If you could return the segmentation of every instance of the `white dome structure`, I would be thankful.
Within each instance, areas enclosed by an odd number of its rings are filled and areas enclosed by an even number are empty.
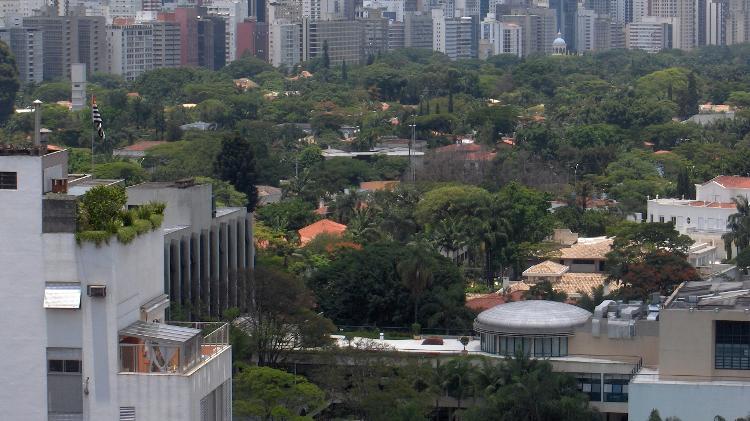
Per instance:
[[[553,41],[552,45],[553,55],[562,55],[566,54],[567,50],[567,45],[560,32],[557,33],[557,38]]]
[[[512,356],[519,352],[534,357],[559,357],[566,356],[568,352],[568,337],[572,336],[575,328],[585,324],[593,314],[582,308],[564,303],[541,300],[527,300],[498,305],[479,314],[474,322],[474,330],[480,334],[482,351],[493,354]]]

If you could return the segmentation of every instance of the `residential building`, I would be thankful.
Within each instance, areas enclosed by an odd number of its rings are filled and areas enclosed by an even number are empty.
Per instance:
[[[105,27],[103,17],[87,16],[52,16],[48,14],[41,16],[25,17],[22,22],[24,28],[35,28],[42,32],[42,42],[44,54],[43,71],[44,80],[63,79],[70,79],[71,63],[85,63],[88,75],[108,69]]]
[[[86,68],[85,64],[80,63],[72,64],[71,75],[71,111],[80,111],[88,106],[87,93],[87,89]]]
[[[155,201],[167,204],[162,226],[164,232],[162,252],[163,260],[162,284],[173,302],[194,318],[200,316],[221,317],[223,311],[231,307],[246,309],[245,282],[247,274],[254,266],[253,226],[252,215],[244,207],[214,208],[211,184],[197,184],[191,180],[176,182],[150,182],[128,187],[128,206],[132,207]]]
[[[377,10],[381,11],[381,15],[399,22],[404,22],[407,5],[407,0],[363,0],[363,8],[373,10]]]
[[[268,34],[268,24],[254,20],[254,18],[248,18],[237,26],[237,48],[236,57],[241,58],[243,55],[248,54],[260,58],[268,62],[269,43]]]
[[[126,146],[122,148],[114,149],[112,153],[113,156],[118,157],[133,159],[139,159],[145,157],[147,151],[155,147],[166,143],[166,141],[151,141],[144,140],[133,143],[135,144]]]
[[[363,44],[365,56],[374,56],[378,54],[389,50],[389,20],[383,17],[380,11],[372,11],[375,13],[370,13],[367,18],[359,20],[361,24],[363,32]]]
[[[347,226],[328,219],[323,219],[300,229],[298,232],[300,240],[300,244],[303,246],[313,240],[319,235],[323,234],[331,236],[342,236],[346,230]]]
[[[19,16],[20,17],[29,17],[34,15],[44,8],[47,3],[45,0],[0,0],[0,18],[5,17]]]
[[[125,80],[133,80],[143,73],[153,69],[153,31],[152,26],[140,24],[136,25],[107,25],[107,39],[110,67],[109,73],[122,76]]]
[[[302,24],[303,50],[303,61],[322,56],[324,44],[327,46],[331,64],[339,64],[343,61],[354,64],[359,64],[363,62],[366,52],[364,36],[364,28],[361,21],[348,21],[344,20],[328,21],[312,21],[305,19]]]
[[[551,47],[553,41],[556,37],[558,25],[554,11],[546,8],[517,8],[511,10],[511,13],[502,15],[500,19],[503,22],[512,23],[518,25],[522,28],[523,54],[527,55],[539,52],[540,53],[549,54],[552,52]]]
[[[418,48],[433,49],[433,23],[431,14],[422,12],[407,12],[404,18],[404,46],[407,48]]]
[[[727,5],[726,30],[725,29],[727,45],[731,45],[746,42],[750,39],[750,4],[744,0],[729,0]]]
[[[198,66],[198,48],[195,47],[198,45],[198,9],[187,7],[177,7],[172,14],[165,15],[166,20],[172,20],[178,23],[180,28],[180,44],[181,48],[180,55],[181,60],[180,65],[185,66]]]
[[[149,23],[152,28],[153,40],[153,68],[168,68],[179,67],[181,62],[180,26],[177,22],[169,21],[151,21]]]
[[[206,419],[231,420],[232,361],[226,323],[174,325],[166,321],[165,312],[170,302],[164,291],[163,233],[159,230],[143,233],[126,245],[114,238],[102,244],[76,240],[77,195],[96,185],[111,182],[92,180],[87,176],[68,176],[68,150],[50,151],[37,140],[32,148],[0,147],[0,222],[0,286],[14,294],[0,309],[0,318],[4,321],[0,330],[12,355],[0,361],[6,387],[0,388],[0,404],[5,419],[37,421],[56,420],[176,419],[196,421]]]
[[[42,31],[35,28],[19,27],[12,27],[10,28],[0,29],[0,40],[7,44],[15,57],[20,81],[28,83],[41,83],[43,79],[44,60],[43,39]]]
[[[577,51],[582,52],[587,51],[591,51],[595,49],[594,43],[596,38],[602,34],[595,33],[595,22],[598,17],[597,13],[594,10],[582,8],[577,10],[576,32],[577,47]]]
[[[482,21],[479,45],[479,59],[485,59],[492,55],[505,54],[512,54],[521,57],[523,54],[523,43],[522,28],[518,25],[497,21],[492,13],[489,13],[486,18]]]
[[[665,49],[673,48],[673,20],[661,18],[649,17],[645,17],[639,22],[633,22],[626,25],[625,34],[626,48],[633,49],[643,50],[651,53],[655,53]]]
[[[226,65],[226,24],[223,18],[214,16],[197,18],[197,43],[198,65],[211,70],[218,70]]]
[[[726,176],[718,176],[704,183],[696,185],[696,200],[686,199],[659,198],[649,199],[647,203],[647,217],[649,222],[673,222],[676,230],[682,234],[686,234],[698,243],[705,243],[716,248],[718,258],[726,258],[725,246],[722,235],[729,231],[727,227],[729,216],[737,212],[736,207],[732,199],[738,197],[743,197],[747,198],[750,193],[750,177]]]
[[[393,51],[397,49],[405,48],[405,23],[389,20],[388,23],[388,51]]]
[[[442,9],[432,9],[433,33],[433,50],[441,52],[445,54],[452,60],[463,59],[467,59],[475,57],[476,50],[472,48],[474,44],[474,31],[472,17],[446,18]]]
[[[665,18],[675,18],[672,22],[674,35],[673,36],[673,48],[688,50],[697,46],[697,14],[697,2],[690,0],[651,0],[650,5],[650,16]]]
[[[212,0],[203,2],[207,10],[208,15],[222,18],[224,22],[225,44],[223,51],[225,52],[225,62],[229,63],[239,58],[236,56],[238,37],[238,26],[246,20],[249,16],[248,4],[247,0]]]
[[[291,22],[283,20],[274,20],[269,25],[269,58],[272,65],[283,68],[290,68],[302,61],[302,24],[297,22]]]
[[[699,8],[698,45],[727,45],[727,30],[728,2],[720,0],[699,0]]]

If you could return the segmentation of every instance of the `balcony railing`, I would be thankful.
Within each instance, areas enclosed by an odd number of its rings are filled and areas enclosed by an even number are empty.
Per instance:
[[[687,228],[686,232],[690,234],[690,233],[699,234],[723,234],[729,231],[727,229],[717,228],[702,228],[690,227],[692,228]]]
[[[228,324],[219,322],[169,322],[168,324],[188,327],[201,330],[201,334],[186,342],[180,343],[173,343],[157,340],[146,340],[142,343],[119,343],[120,373],[147,373],[170,374],[183,374],[225,350],[229,343],[229,333]]]

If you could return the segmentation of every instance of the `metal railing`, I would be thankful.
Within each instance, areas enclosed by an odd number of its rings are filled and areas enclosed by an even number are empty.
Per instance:
[[[229,327],[228,323],[222,322],[184,322],[170,321],[166,323],[174,325],[188,327],[201,330],[203,338],[201,342],[201,358],[204,360],[208,359],[224,350],[229,343]]]

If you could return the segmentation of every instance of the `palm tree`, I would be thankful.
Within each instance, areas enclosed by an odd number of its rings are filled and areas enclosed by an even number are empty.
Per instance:
[[[418,323],[418,314],[419,302],[423,293],[431,283],[433,278],[434,257],[429,251],[429,249],[424,243],[407,246],[407,255],[402,258],[397,264],[397,272],[403,284],[410,290],[414,304],[414,323]]]
[[[750,245],[750,205],[747,198],[742,196],[737,196],[731,200],[736,206],[737,212],[729,216],[727,226],[730,231],[721,236],[724,239],[727,258],[731,260],[733,253],[733,245],[739,252]]]
[[[351,189],[348,193],[337,194],[331,204],[330,211],[334,219],[343,224],[348,224],[349,221],[353,216],[355,212],[360,206],[360,201],[361,199],[359,194],[355,189]]]
[[[376,227],[374,213],[371,208],[360,208],[355,210],[349,221],[346,232],[351,239],[360,243],[364,243],[375,240],[379,237],[379,233]]]
[[[456,399],[458,408],[462,408],[462,401],[467,397],[472,395],[473,389],[472,379],[474,378],[476,372],[476,368],[468,358],[459,357],[451,360],[445,365],[448,373],[448,378],[447,391],[448,395]]]
[[[435,244],[439,252],[445,253],[455,262],[457,262],[457,252],[462,249],[468,244],[467,225],[464,220],[452,216],[441,220],[434,226],[430,232],[429,237]]]

